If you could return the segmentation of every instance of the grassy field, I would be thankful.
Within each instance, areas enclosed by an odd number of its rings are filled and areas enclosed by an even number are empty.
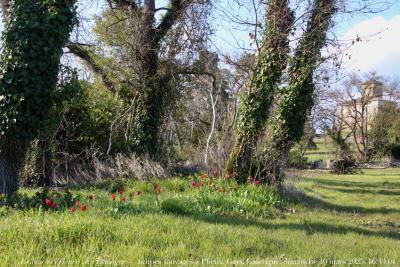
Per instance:
[[[4,208],[0,210],[0,266],[29,265],[112,266],[168,265],[173,266],[183,265],[228,266],[347,266],[354,263],[363,266],[400,266],[400,169],[380,170],[365,170],[361,173],[351,175],[337,176],[322,172],[306,172],[287,180],[286,198],[280,203],[274,190],[250,185],[238,187],[219,180],[211,186],[218,190],[211,192],[206,189],[197,189],[191,185],[192,178],[184,179],[175,179],[160,182],[161,194],[154,193],[151,184],[129,182],[125,185],[127,201],[121,204],[114,203],[110,197],[113,185],[109,184],[73,191],[83,198],[90,194],[94,194],[94,201],[89,203],[86,212],[46,212],[35,210],[14,211]],[[141,195],[137,196],[137,191],[142,191]]]
[[[320,137],[314,138],[314,142],[315,142],[317,146],[317,150],[310,150],[306,151],[305,156],[306,157],[308,162],[312,162],[320,160],[323,160],[324,164],[325,167],[326,165],[328,160],[332,160],[335,159],[335,153],[336,149],[335,146],[329,136],[322,136]]]

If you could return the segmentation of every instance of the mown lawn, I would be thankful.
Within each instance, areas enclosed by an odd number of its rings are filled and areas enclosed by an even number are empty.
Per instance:
[[[215,183],[215,191],[199,190],[191,185],[192,178],[159,182],[160,192],[157,206],[156,194],[152,191],[151,184],[132,182],[126,183],[126,203],[116,205],[111,199],[110,184],[75,190],[84,199],[90,194],[94,195],[93,203],[88,201],[88,209],[83,212],[46,212],[35,210],[0,210],[0,266],[29,265],[47,265],[68,264],[72,266],[118,265],[123,266],[158,265],[255,266],[292,266],[301,264],[305,266],[346,266],[352,263],[362,266],[400,266],[400,169],[365,170],[361,173],[351,175],[337,176],[322,172],[307,172],[287,180],[288,188],[285,192],[285,199],[280,203],[276,191],[251,185],[237,187],[220,181]],[[137,191],[143,192],[140,196],[135,195]]]

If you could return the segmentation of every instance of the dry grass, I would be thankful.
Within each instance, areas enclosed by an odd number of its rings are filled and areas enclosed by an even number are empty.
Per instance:
[[[96,182],[108,179],[122,178],[122,177],[131,179],[142,180],[148,179],[150,177],[165,178],[170,176],[170,174],[162,165],[144,157],[139,158],[133,154],[129,155],[117,154],[113,159],[101,160],[95,157],[88,165],[78,164],[74,164],[62,169],[56,171],[54,179],[57,185],[78,184],[92,182]]]

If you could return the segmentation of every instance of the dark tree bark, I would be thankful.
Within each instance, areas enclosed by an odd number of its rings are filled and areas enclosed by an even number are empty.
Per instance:
[[[23,160],[25,152],[28,146],[28,142],[24,140],[21,140],[9,138],[3,138],[1,143],[0,160],[0,194],[5,194],[10,196],[17,190],[18,186],[18,179],[20,172],[22,168]]]
[[[53,170],[52,157],[51,144],[51,140],[48,136],[44,140],[40,140],[39,143],[38,149],[39,149],[38,161],[39,173],[39,186],[44,187],[51,187],[53,184],[52,177],[53,179]]]

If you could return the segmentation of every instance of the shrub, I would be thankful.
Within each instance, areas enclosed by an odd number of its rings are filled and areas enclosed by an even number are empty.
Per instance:
[[[344,157],[336,160],[331,164],[331,172],[337,174],[343,174],[350,173],[355,164],[354,160],[348,157]]]

